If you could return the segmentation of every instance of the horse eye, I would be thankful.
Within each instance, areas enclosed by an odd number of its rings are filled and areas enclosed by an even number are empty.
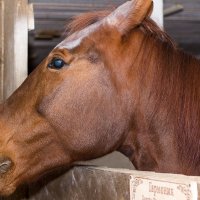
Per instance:
[[[63,65],[67,65],[66,64],[62,59],[58,58],[54,58],[48,65],[49,68],[56,69],[60,69],[65,66]]]

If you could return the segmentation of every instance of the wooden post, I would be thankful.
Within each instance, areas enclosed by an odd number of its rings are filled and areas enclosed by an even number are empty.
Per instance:
[[[28,4],[28,0],[0,0],[0,17],[1,15],[0,23],[1,21],[0,28],[0,87],[0,101],[4,100],[11,95],[14,90],[22,83],[27,76],[27,71],[28,71],[27,67],[28,51],[28,30],[30,11]]]
[[[161,27],[163,27],[163,0],[153,0],[154,2],[154,10],[151,17],[152,17],[153,20]]]
[[[3,37],[4,39],[3,35],[4,37],[4,12],[3,14],[4,8],[4,4],[1,0],[0,3],[0,103],[3,99],[3,77],[4,61],[4,42]]]

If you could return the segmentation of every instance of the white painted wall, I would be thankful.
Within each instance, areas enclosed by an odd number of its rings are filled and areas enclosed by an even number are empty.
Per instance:
[[[164,17],[163,19],[163,0],[153,0],[154,2],[154,10],[151,17],[160,27],[163,27],[164,23],[163,22]]]

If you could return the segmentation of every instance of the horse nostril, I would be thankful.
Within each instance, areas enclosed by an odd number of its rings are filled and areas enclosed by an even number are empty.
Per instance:
[[[12,162],[10,158],[6,157],[0,157],[0,175],[3,174],[4,174],[9,171],[12,166]]]

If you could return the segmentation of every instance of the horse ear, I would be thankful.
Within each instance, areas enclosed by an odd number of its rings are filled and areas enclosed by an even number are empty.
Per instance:
[[[106,19],[107,23],[112,26],[114,26],[123,34],[125,34],[133,28],[141,24],[145,18],[151,15],[153,8],[153,1],[151,0],[132,0],[125,3],[119,7],[109,15]]]

